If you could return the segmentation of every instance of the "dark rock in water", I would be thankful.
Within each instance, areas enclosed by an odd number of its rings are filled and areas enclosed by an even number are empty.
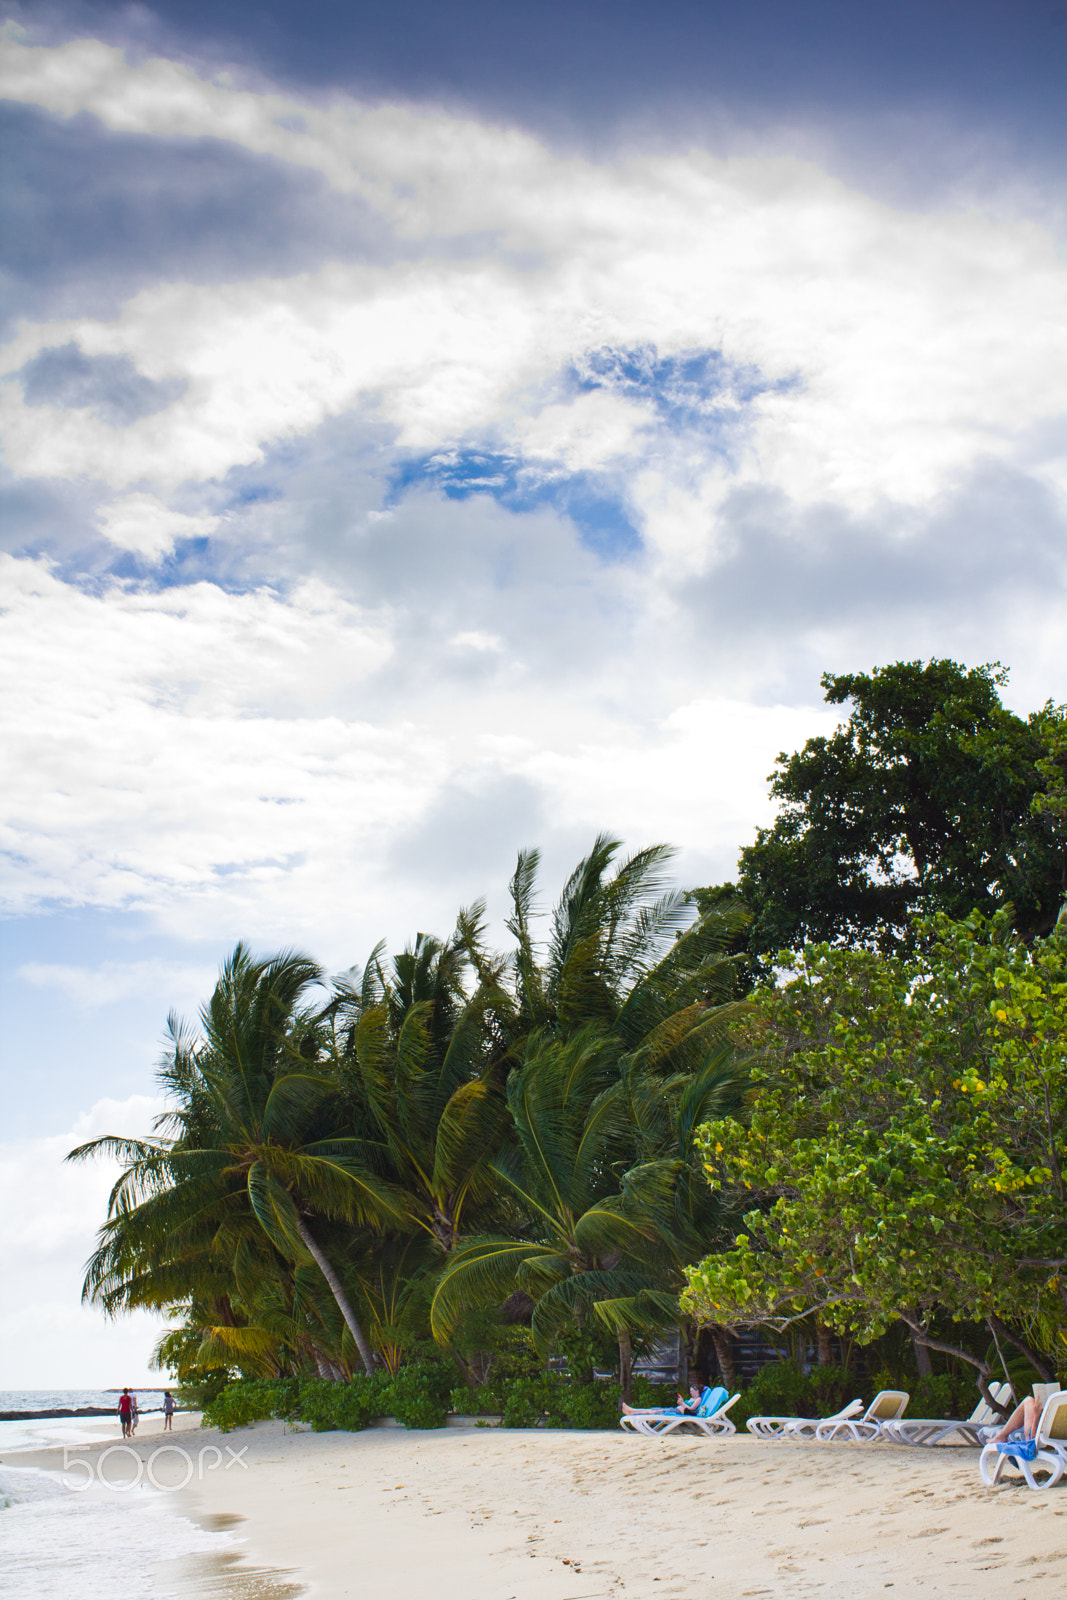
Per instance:
[[[0,1421],[19,1421],[38,1420],[69,1417],[74,1418],[96,1416],[111,1417],[117,1415],[117,1408],[85,1407],[81,1408],[72,1408],[0,1411]]]

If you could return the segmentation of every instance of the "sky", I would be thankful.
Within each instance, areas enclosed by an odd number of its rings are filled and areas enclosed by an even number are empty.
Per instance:
[[[153,1072],[168,1011],[194,1016],[233,943],[306,949],[333,973],[425,930],[447,932],[458,907],[484,895],[497,930],[517,849],[540,846],[544,904],[602,828],[633,845],[671,841],[682,886],[728,880],[740,849],[772,816],[766,781],[776,755],[837,724],[818,678],[931,655],[1009,666],[1008,702],[1021,712],[1067,698],[1064,649],[1067,290],[1064,188],[1067,6],[1054,0],[651,4],[630,0],[362,4],[8,5],[0,47],[0,566],[3,740],[0,1191],[23,1224],[0,1242],[0,1388],[145,1382],[151,1323],[106,1324],[77,1294],[113,1173],[62,1164],[67,1148],[97,1133],[146,1131],[157,1108]]]

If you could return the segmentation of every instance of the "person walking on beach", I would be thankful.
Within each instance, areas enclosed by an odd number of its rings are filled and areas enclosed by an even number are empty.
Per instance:
[[[135,1393],[130,1393],[131,1407],[130,1436],[134,1436],[139,1420],[139,1409],[137,1397]]]
[[[164,1391],[163,1405],[164,1423],[164,1431],[172,1431],[172,1425],[175,1408],[175,1403],[170,1391]]]
[[[118,1413],[122,1431],[122,1438],[130,1438],[133,1412],[133,1402],[128,1388],[123,1390],[118,1402]]]

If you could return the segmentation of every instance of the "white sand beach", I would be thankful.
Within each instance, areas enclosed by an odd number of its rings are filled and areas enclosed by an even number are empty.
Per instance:
[[[747,1600],[756,1598],[846,1600],[885,1594],[1026,1600],[1062,1595],[1067,1584],[1067,1486],[1038,1495],[1014,1484],[987,1491],[978,1482],[976,1451],[918,1451],[886,1446],[776,1446],[741,1437],[715,1442],[686,1437],[652,1440],[619,1435],[456,1427],[422,1434],[387,1425],[358,1434],[289,1432],[281,1423],[266,1423],[222,1437],[205,1430],[173,1440],[207,1454],[208,1471],[174,1496],[175,1508],[209,1528],[231,1527],[244,1554],[227,1581],[160,1568],[159,1592],[224,1596],[291,1595],[298,1581],[318,1600],[596,1600],[608,1596],[638,1600]],[[169,1454],[156,1462],[158,1482],[176,1481],[180,1458]],[[19,1455],[20,1464],[57,1468],[49,1452]],[[140,1434],[136,1443],[143,1458],[164,1440]]]

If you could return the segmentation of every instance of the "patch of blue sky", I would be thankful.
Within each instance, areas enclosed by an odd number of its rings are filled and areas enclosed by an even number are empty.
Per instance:
[[[569,364],[536,398],[535,405],[566,403],[595,390],[608,390],[632,402],[644,414],[640,433],[699,437],[704,448],[729,460],[760,395],[796,388],[798,378],[768,379],[754,366],[730,362],[719,349],[701,348],[663,356],[652,343],[629,347],[604,346],[586,352]],[[617,472],[567,472],[560,463],[523,457],[520,453],[471,443],[406,460],[392,475],[388,499],[393,504],[414,486],[430,484],[455,500],[485,493],[516,513],[550,506],[571,519],[586,544],[605,559],[624,559],[640,548],[641,540]]]
[[[641,548],[641,538],[617,485],[608,475],[588,472],[566,473],[543,461],[532,464],[513,452],[472,449],[446,450],[404,462],[392,476],[389,501],[395,504],[408,490],[421,485],[436,487],[451,499],[463,500],[477,494],[488,494],[509,510],[519,514],[549,508],[569,518],[578,530],[584,544],[606,561],[625,559]]]
[[[274,502],[283,498],[283,490],[279,485],[262,483],[248,483],[237,488],[228,501],[228,508],[241,508],[251,505]]]
[[[573,362],[564,376],[564,383],[574,394],[607,389],[634,399],[647,407],[672,430],[718,435],[724,447],[729,433],[743,422],[746,408],[763,394],[795,389],[800,381],[794,376],[777,380],[767,379],[756,366],[731,362],[717,349],[699,348],[664,357],[652,343],[633,347],[604,346],[588,352]]]
[[[123,551],[110,563],[109,572],[113,577],[146,585],[159,590],[184,587],[202,580],[211,581],[231,592],[255,586],[251,584],[237,586],[222,580],[216,570],[211,539],[204,534],[175,541],[173,548],[159,557],[144,557],[135,552]]]

